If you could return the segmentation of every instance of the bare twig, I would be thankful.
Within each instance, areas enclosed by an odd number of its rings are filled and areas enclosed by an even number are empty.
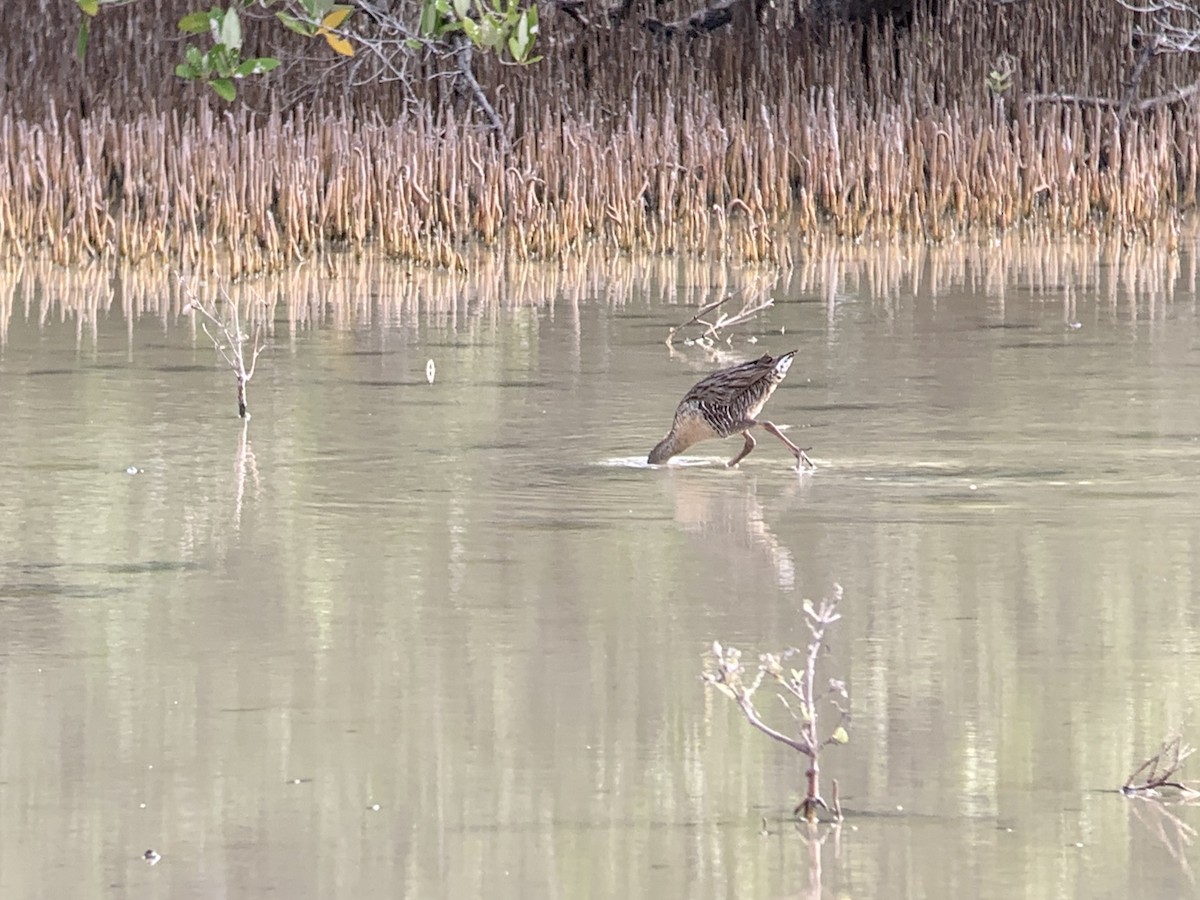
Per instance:
[[[1153,54],[1200,52],[1200,7],[1192,0],[1153,0],[1143,3],[1136,3],[1129,0],[1116,0],[1127,10],[1147,17],[1148,25],[1140,25],[1135,28],[1135,34],[1139,39],[1152,45]]]
[[[708,325],[709,323],[703,321],[702,317],[712,311],[731,300],[735,295],[729,294],[724,297],[710,303],[704,306],[689,319],[679,325],[671,328],[668,332],[665,342],[668,347],[672,345],[674,337],[677,332],[694,324],[698,323]]]
[[[750,724],[770,737],[806,755],[812,754],[812,747],[801,739],[796,739],[773,728],[762,719],[752,701],[753,695],[761,684],[765,671],[761,666],[753,681],[747,685],[742,677],[745,673],[740,651],[732,647],[723,648],[719,642],[713,642],[711,664],[704,675],[704,679],[736,702]]]
[[[742,308],[733,315],[723,313],[714,321],[708,321],[703,317],[733,299],[735,292],[706,305],[686,321],[668,331],[665,341],[668,347],[672,346],[675,335],[683,329],[696,324],[704,326],[704,330],[697,340],[704,341],[718,340],[721,329],[729,328],[749,320],[759,313],[774,305],[771,298],[755,303],[748,299],[744,300]]]
[[[1151,60],[1156,56],[1200,52],[1200,7],[1195,0],[1151,0],[1145,3],[1137,3],[1130,0],[1115,0],[1124,8],[1143,17],[1143,23],[1134,27],[1135,45],[1138,51],[1134,64],[1124,84],[1124,93],[1120,99],[1087,95],[1056,93],[1028,95],[1025,99],[1028,104],[1061,103],[1116,109],[1119,121],[1123,122],[1131,112],[1141,112],[1185,101],[1200,90],[1200,81],[1158,95],[1135,101],[1141,81]]]
[[[1194,753],[1195,749],[1184,742],[1181,735],[1176,735],[1163,742],[1158,752],[1147,759],[1130,774],[1122,788],[1122,792],[1128,796],[1135,795],[1153,795],[1165,788],[1174,789],[1188,796],[1200,796],[1200,792],[1184,783],[1174,779],[1176,774],[1188,757]]]
[[[1135,3],[1128,0],[1118,0],[1121,6],[1143,17],[1145,23],[1134,27],[1134,39],[1139,50],[1136,61],[1125,84],[1126,89],[1119,108],[1119,120],[1124,121],[1131,109],[1135,108],[1134,101],[1142,78],[1151,59],[1158,55],[1200,52],[1200,10],[1192,0],[1154,0],[1144,3]],[[1154,99],[1161,105],[1165,102],[1175,102],[1181,98],[1176,96],[1170,101],[1164,99],[1178,94],[1178,90]],[[1148,108],[1139,104],[1142,109]]]
[[[1115,109],[1120,110],[1124,102],[1110,98],[1093,96],[1058,93],[1036,94],[1025,97],[1025,101],[1030,104],[1045,103],[1063,103]],[[1187,100],[1200,90],[1200,81],[1174,90],[1161,95],[1129,103],[1128,110],[1136,112],[1144,112],[1160,106],[1169,105]]]
[[[461,79],[471,100],[497,134],[503,150],[510,148],[502,121],[475,74],[472,41],[463,33],[454,33],[442,39],[430,37],[414,26],[407,7],[391,9],[389,4],[353,0],[354,16],[343,26],[330,28],[322,23],[322,30],[351,42],[356,51],[353,57],[323,54],[288,61],[298,87],[291,92],[290,102],[298,102],[306,95],[328,84],[333,73],[342,73],[347,87],[384,83],[398,83],[411,100],[415,98],[412,86],[418,79],[449,76]],[[292,1],[286,4],[290,14],[301,21],[310,21],[303,5]],[[422,74],[422,62],[434,64],[432,74]]]
[[[502,121],[492,105],[475,75],[473,67],[473,44],[464,34],[456,35],[455,58],[459,74],[467,86],[473,100],[486,117],[493,132],[497,135],[497,139],[506,150],[508,146],[507,138]]]

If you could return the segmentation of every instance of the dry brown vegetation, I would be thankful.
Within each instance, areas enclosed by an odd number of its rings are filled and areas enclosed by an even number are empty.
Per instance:
[[[912,25],[835,23],[819,28],[798,20],[806,4],[696,38],[657,39],[639,23],[584,27],[552,7],[544,12],[544,61],[527,69],[484,64],[479,74],[512,138],[507,156],[472,107],[443,80],[354,89],[330,84],[297,104],[279,76],[280,93],[244,89],[245,102],[229,108],[170,75],[177,51],[170,24],[189,3],[145,1],[109,12],[94,32],[86,69],[65,62],[76,27],[72,4],[56,4],[7,41],[32,51],[6,55],[6,101],[0,121],[0,245],[9,257],[45,256],[62,265],[96,257],[170,261],[188,271],[220,271],[233,277],[282,267],[311,255],[378,250],[387,256],[461,270],[474,247],[485,246],[519,258],[559,258],[593,245],[605,251],[696,252],[789,265],[803,242],[825,233],[846,237],[909,235],[932,241],[1028,226],[1053,233],[1140,235],[1172,245],[1179,213],[1194,207],[1200,170],[1200,96],[1133,106],[1123,120],[1111,105],[1049,99],[1059,94],[1120,98],[1138,56],[1131,44],[1135,15],[1112,2],[1065,0],[997,4],[973,0],[942,0],[933,16],[920,3]],[[1200,78],[1200,63],[1189,55],[1156,56],[1139,76],[1143,97],[1159,97]],[[698,6],[673,1],[656,8],[664,20],[684,17]]]

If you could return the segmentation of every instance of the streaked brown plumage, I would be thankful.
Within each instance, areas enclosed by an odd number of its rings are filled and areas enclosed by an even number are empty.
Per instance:
[[[796,457],[798,467],[812,465],[804,451],[791,442],[773,423],[756,419],[774,390],[786,375],[797,350],[775,358],[765,353],[761,358],[720,370],[707,376],[690,389],[677,408],[672,426],[665,438],[649,453],[649,464],[661,464],[696,443],[713,438],[725,438],[737,433],[743,434],[745,441],[744,448],[726,465],[735,466],[754,449],[756,443],[749,430],[759,425],[782,440]]]

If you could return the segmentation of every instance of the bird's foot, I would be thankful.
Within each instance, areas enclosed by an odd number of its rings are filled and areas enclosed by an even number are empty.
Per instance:
[[[800,449],[797,454],[797,471],[812,470],[818,467],[811,460],[806,453],[812,447]]]

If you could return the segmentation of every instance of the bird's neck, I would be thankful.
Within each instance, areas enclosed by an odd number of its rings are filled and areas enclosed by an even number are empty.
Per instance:
[[[672,428],[671,432],[653,448],[648,457],[648,462],[655,465],[664,463],[670,458],[680,452],[683,448],[680,443],[676,430]]]

